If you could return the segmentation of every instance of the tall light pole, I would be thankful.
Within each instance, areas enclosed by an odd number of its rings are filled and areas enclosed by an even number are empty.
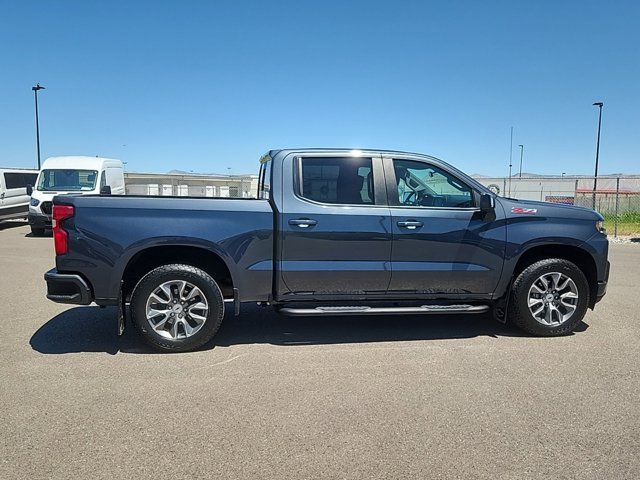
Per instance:
[[[37,152],[37,158],[38,170],[40,170],[41,164],[40,150],[39,127],[38,104],[38,91],[44,89],[38,82],[35,86],[31,88],[34,93],[35,101],[35,108],[36,130]]]
[[[519,174],[519,178],[522,178],[522,174],[523,158],[524,145],[519,145],[520,149],[520,163]]]
[[[512,168],[512,164],[513,142],[513,133],[514,127],[512,126],[510,130],[510,144],[509,165],[509,177],[508,194],[509,198],[511,195],[511,186]]]
[[[595,211],[596,203],[597,177],[598,175],[599,154],[600,142],[601,126],[602,114],[603,102],[596,102],[592,105],[599,107],[599,114],[597,136],[596,154],[595,163],[595,169],[593,191],[592,207]]]

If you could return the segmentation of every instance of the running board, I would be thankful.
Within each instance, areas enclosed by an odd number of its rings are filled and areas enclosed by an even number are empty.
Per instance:
[[[333,315],[374,315],[397,314],[469,314],[482,313],[489,310],[489,306],[485,305],[422,305],[424,306],[406,307],[380,307],[358,306],[323,306],[312,308],[295,308],[285,307],[280,309],[279,312],[285,315],[294,316],[310,316]]]

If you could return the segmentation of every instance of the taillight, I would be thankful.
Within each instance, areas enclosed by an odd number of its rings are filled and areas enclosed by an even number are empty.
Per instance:
[[[66,254],[68,250],[68,235],[66,231],[62,229],[61,222],[66,219],[73,217],[74,213],[74,207],[67,205],[54,205],[52,213],[54,242],[56,255]]]

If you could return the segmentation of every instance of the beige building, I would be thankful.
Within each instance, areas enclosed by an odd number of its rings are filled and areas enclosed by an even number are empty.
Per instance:
[[[174,196],[213,197],[257,198],[258,175],[220,175],[198,174],[162,174],[125,172],[126,194],[131,195]]]

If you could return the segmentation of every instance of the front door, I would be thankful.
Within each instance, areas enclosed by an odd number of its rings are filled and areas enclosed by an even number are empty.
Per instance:
[[[284,192],[283,210],[280,215],[281,246],[280,273],[284,288],[277,291],[286,292],[284,297],[295,298],[364,297],[386,292],[390,280],[391,240],[391,223],[384,182],[381,159],[374,155],[353,156],[336,154],[326,155],[311,154],[285,158],[282,181]]]
[[[393,239],[392,260],[392,276],[388,292],[453,297],[473,294],[481,296],[490,294],[495,290],[502,271],[506,232],[504,222],[482,214],[478,208],[479,194],[443,164],[425,158],[384,158],[392,220]]]

